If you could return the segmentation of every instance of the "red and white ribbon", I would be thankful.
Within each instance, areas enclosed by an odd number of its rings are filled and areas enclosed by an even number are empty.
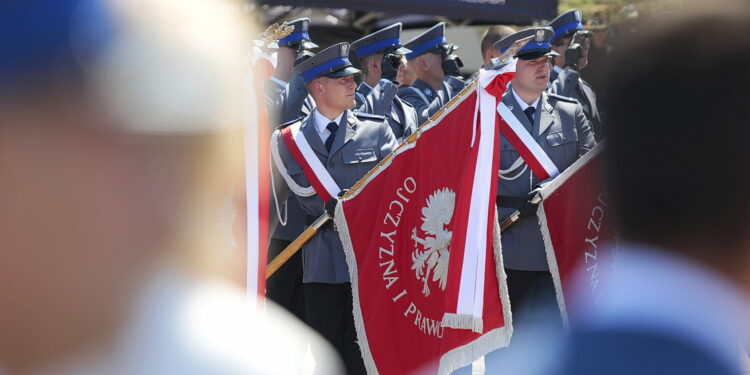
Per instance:
[[[341,190],[318,158],[313,149],[311,148],[304,135],[300,130],[301,122],[296,123],[281,129],[281,136],[284,142],[294,159],[302,168],[303,172],[317,194],[324,202],[328,202],[332,197],[337,197]]]
[[[245,94],[244,139],[246,226],[246,290],[250,304],[256,304],[265,293],[265,279],[266,253],[268,245],[268,226],[270,185],[269,154],[269,144],[263,140],[269,139],[269,130],[267,110],[263,98],[263,82],[272,76],[276,62],[276,54],[265,54],[256,47],[251,54],[248,63],[244,90]]]
[[[544,180],[550,177],[554,177],[560,174],[558,169],[553,162],[527,130],[504,103],[500,102],[497,106],[497,110],[501,117],[500,126],[500,131],[509,141],[539,180]]]
[[[267,53],[263,51],[258,47],[254,47],[250,59],[256,76],[262,78],[262,81],[269,79],[274,73],[277,63],[277,53]]]
[[[494,218],[490,215],[494,206],[494,192],[493,185],[497,180],[491,171],[496,170],[499,161],[496,149],[498,142],[498,131],[495,108],[508,82],[513,78],[515,70],[515,61],[498,70],[481,71],[478,80],[478,102],[479,118],[478,149],[465,237],[458,290],[457,302],[455,306],[447,306],[447,313],[443,320],[443,325],[455,328],[468,328],[481,333],[484,302],[486,261],[492,252],[492,246],[488,246],[488,238],[492,233]],[[476,147],[477,134],[475,130],[471,146]],[[472,321],[470,325],[460,324],[465,321]],[[474,128],[478,127],[475,121]],[[459,317],[465,317],[470,319],[463,319]],[[456,318],[452,318],[455,312]]]

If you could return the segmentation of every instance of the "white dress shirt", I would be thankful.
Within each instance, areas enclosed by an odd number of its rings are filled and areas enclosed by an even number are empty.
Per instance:
[[[321,114],[316,109],[314,112],[313,118],[316,129],[320,137],[322,142],[325,144],[326,141],[331,134],[331,132],[327,129],[327,125],[331,122],[335,122],[338,126],[339,124],[344,112],[343,112],[338,116],[334,119],[329,119]]]
[[[541,96],[537,98],[533,105],[531,105],[527,104],[524,100],[519,97],[511,85],[511,91],[513,94],[515,99],[518,103],[520,106],[522,111],[525,111],[526,108],[531,107],[535,108],[535,112],[534,113],[533,118],[536,119],[536,114],[538,111],[539,103]]]
[[[276,374],[323,373],[342,373],[335,352],[326,340],[273,303],[266,303],[262,309],[256,309],[257,305],[248,303],[246,294],[235,286],[219,280],[203,279],[175,268],[161,270],[145,285],[128,316],[128,321],[117,337],[93,350],[73,355],[32,374],[35,375],[110,375],[155,374],[232,375],[241,374]],[[319,359],[316,352],[315,364],[305,363],[305,357],[282,350],[307,348],[308,342],[323,353]]]

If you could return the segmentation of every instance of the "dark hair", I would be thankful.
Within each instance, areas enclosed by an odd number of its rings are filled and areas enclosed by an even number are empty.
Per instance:
[[[506,37],[515,33],[516,31],[515,29],[509,26],[505,25],[495,25],[488,28],[483,35],[481,41],[481,50],[483,57],[487,51],[492,49],[494,43]]]
[[[716,12],[681,16],[673,15],[659,22],[657,27],[640,32],[626,44],[619,46],[609,78],[609,93],[603,103],[608,116],[606,171],[608,185],[617,210],[620,235],[626,239],[660,245],[683,243],[715,244],[717,252],[736,244],[750,229],[750,114],[747,92],[750,74],[747,64],[750,59],[750,18],[746,9],[730,8],[723,15]]]

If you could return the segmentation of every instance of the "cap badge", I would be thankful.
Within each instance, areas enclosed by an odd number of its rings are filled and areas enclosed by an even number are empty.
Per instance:
[[[347,52],[348,46],[346,44],[342,44],[340,48],[341,56],[347,56]]]
[[[542,43],[544,39],[544,34],[545,34],[544,30],[540,29],[536,31],[535,42],[540,43]]]

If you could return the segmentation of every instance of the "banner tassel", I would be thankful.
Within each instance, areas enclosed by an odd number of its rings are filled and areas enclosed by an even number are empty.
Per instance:
[[[567,329],[569,328],[569,321],[564,297],[562,289],[560,274],[551,238],[547,224],[547,220],[544,208],[544,201],[538,205],[537,212],[537,216],[544,243],[545,251],[548,264],[554,285],[556,297],[561,316],[563,327]]]
[[[358,343],[367,374],[375,375],[379,373],[374,361],[367,338],[360,303],[357,268],[355,255],[342,203],[339,201],[335,208],[334,219],[335,224],[338,229],[350,275],[351,286],[352,290],[353,312],[353,317]]]

